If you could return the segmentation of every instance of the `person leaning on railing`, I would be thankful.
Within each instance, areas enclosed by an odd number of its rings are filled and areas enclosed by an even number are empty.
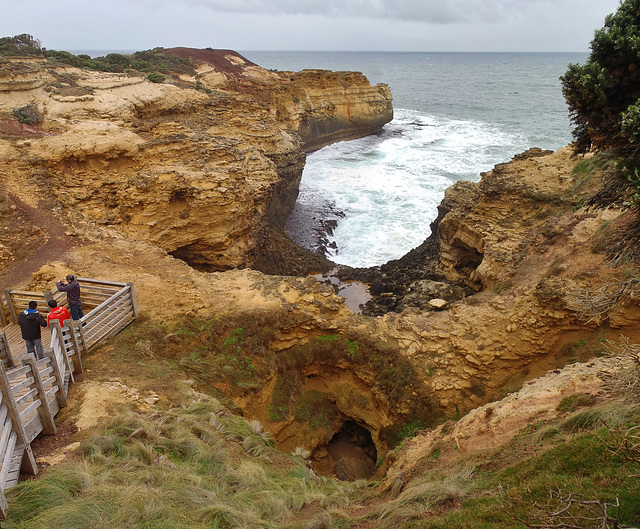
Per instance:
[[[47,317],[47,323],[50,327],[51,320],[56,319],[60,321],[60,327],[64,327],[64,321],[72,318],[69,311],[66,307],[62,306],[58,306],[56,300],[48,300],[48,305],[51,309]]]
[[[66,284],[65,280],[57,281],[56,286],[58,291],[67,293],[67,298],[70,312],[72,320],[78,320],[85,316],[84,315],[82,308],[80,293],[80,286],[77,280],[73,274],[68,274],[66,277]]]

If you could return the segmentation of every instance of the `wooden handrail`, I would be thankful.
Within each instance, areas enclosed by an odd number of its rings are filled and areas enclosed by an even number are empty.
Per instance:
[[[79,277],[75,279],[79,281],[77,282],[86,283],[101,284],[120,287],[121,288],[127,285],[125,284],[127,283],[116,282],[96,279],[90,278],[83,278]]]
[[[17,323],[18,319],[13,304],[10,293],[11,289],[5,289],[5,298],[7,305],[9,309],[11,318],[14,323]]]
[[[6,305],[5,301],[4,296],[0,296],[0,326],[4,326],[8,324],[7,314],[6,316],[5,311],[9,312],[8,311],[8,307]]]
[[[74,381],[74,373],[82,372],[82,354],[105,338],[114,335],[134,320],[138,314],[133,283],[121,283],[83,278],[78,278],[86,293],[90,307],[92,300],[103,300],[79,321],[68,320],[63,328],[58,320],[51,320],[51,346],[43,360],[36,360],[33,355],[24,355],[20,366],[0,365],[0,519],[6,512],[8,506],[3,491],[17,483],[18,469],[12,467],[17,464],[22,466],[23,472],[34,474],[38,471],[30,444],[39,433],[55,434],[56,428],[54,418],[60,408],[67,405],[68,384]],[[4,297],[12,319],[17,322],[17,310],[25,300],[57,299],[62,301],[66,297],[64,293],[56,291],[39,293],[5,289]],[[0,332],[0,352],[6,343],[7,360],[13,362],[4,333]]]

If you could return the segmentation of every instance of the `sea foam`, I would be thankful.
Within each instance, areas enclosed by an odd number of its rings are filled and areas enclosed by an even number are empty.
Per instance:
[[[300,206],[324,203],[345,214],[343,218],[336,217],[337,227],[329,237],[328,257],[337,263],[357,267],[378,265],[400,257],[419,244],[430,234],[430,223],[437,217],[437,207],[443,198],[445,189],[458,180],[478,181],[482,172],[525,148],[526,139],[517,134],[509,134],[492,125],[478,122],[437,117],[411,110],[396,110],[395,119],[385,127],[381,134],[328,146],[308,156],[300,187]],[[296,240],[296,229],[290,229],[291,236]]]

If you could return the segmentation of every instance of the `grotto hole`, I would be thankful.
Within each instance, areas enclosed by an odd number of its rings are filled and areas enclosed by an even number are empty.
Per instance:
[[[320,475],[331,476],[346,481],[354,481],[360,479],[370,479],[376,471],[377,450],[369,430],[353,421],[346,421],[326,445],[319,446],[312,452],[312,469]]]
[[[475,270],[481,263],[484,257],[484,255],[476,249],[465,244],[460,241],[458,241],[459,246],[455,247],[455,252],[452,251],[456,258],[457,263],[455,266],[456,270],[460,271],[466,268],[470,270]]]
[[[201,272],[214,272],[219,271],[222,269],[211,262],[213,250],[207,244],[200,241],[198,241],[179,247],[167,253],[173,257],[181,260],[187,264],[192,268]]]

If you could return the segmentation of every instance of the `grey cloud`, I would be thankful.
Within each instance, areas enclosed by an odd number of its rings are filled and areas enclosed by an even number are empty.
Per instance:
[[[531,8],[557,7],[561,3],[577,4],[577,0],[233,0],[184,0],[181,4],[203,7],[216,11],[266,15],[318,15],[330,17],[347,17],[371,19],[382,19],[443,24],[471,22],[499,22],[517,16]]]

